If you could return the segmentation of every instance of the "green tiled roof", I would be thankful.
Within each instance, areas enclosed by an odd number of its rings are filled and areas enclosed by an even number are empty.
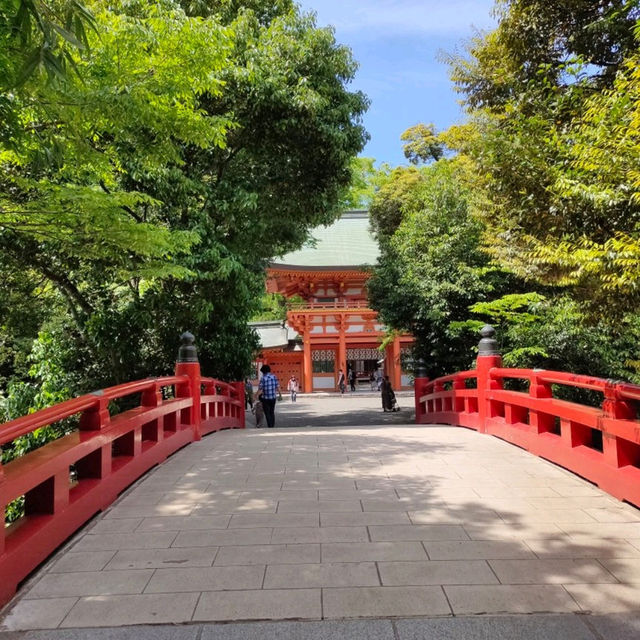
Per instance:
[[[273,261],[273,266],[292,266],[314,268],[337,267],[355,267],[375,264],[379,254],[379,246],[369,230],[369,224],[368,211],[352,211],[346,213],[338,220],[328,227],[319,227],[313,230],[311,234],[315,241],[314,245],[305,246],[299,249]]]

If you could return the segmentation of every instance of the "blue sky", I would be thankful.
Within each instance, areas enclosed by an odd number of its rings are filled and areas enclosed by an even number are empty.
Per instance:
[[[317,12],[319,26],[334,25],[337,41],[350,47],[360,65],[353,87],[367,94],[372,103],[364,123],[372,138],[362,154],[374,157],[378,163],[405,164],[400,136],[403,131],[419,122],[433,122],[438,129],[444,129],[463,118],[450,81],[446,65],[438,59],[441,52],[461,52],[466,41],[478,30],[488,30],[495,24],[491,12],[494,0],[297,0],[303,10]]]

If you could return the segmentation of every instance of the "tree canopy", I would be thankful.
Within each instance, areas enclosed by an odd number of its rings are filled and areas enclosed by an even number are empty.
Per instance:
[[[429,166],[397,167],[375,195],[371,207],[372,226],[382,243],[381,259],[372,283],[372,300],[391,330],[412,330],[417,338],[416,355],[426,358],[431,376],[472,365],[470,334],[486,321],[497,324],[506,364],[555,368],[639,380],[640,228],[638,106],[640,6],[636,0],[575,0],[554,4],[539,0],[499,0],[496,5],[497,28],[473,38],[464,54],[449,57],[451,76],[465,107],[465,121],[437,135],[431,125],[414,126],[402,136],[409,161],[416,165],[437,160]],[[444,160],[430,151],[431,146],[452,151]],[[457,351],[466,341],[469,351]]]
[[[26,55],[12,51],[0,60],[15,78],[0,93],[3,123],[0,129],[0,256],[4,278],[0,288],[0,309],[6,309],[0,329],[0,377],[13,397],[20,396],[19,386],[49,378],[62,395],[172,370],[178,336],[185,328],[195,333],[204,372],[229,379],[245,375],[257,343],[246,321],[259,309],[267,260],[301,245],[312,227],[335,220],[352,174],[352,162],[367,138],[360,119],[368,104],[364,96],[347,88],[357,67],[348,49],[336,43],[332,30],[317,28],[313,17],[300,12],[292,2],[135,1],[65,3],[55,5],[55,48],[68,64],[52,75],[45,66],[35,65],[24,79],[17,80]],[[0,33],[0,38],[24,47],[44,46],[46,38],[32,19],[27,41],[12,27]],[[41,12],[50,5],[13,0],[4,11],[12,19],[28,4]],[[67,14],[75,26],[84,15],[82,42],[66,35]],[[43,370],[43,357],[51,366]]]

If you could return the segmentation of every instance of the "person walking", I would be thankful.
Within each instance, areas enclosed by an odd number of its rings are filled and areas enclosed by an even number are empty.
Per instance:
[[[373,371],[371,371],[369,378],[370,386],[370,390],[374,392],[377,388],[377,383],[375,375]]]
[[[338,380],[338,386],[340,390],[341,394],[344,394],[346,388],[345,379],[345,375],[342,369],[339,369]]]
[[[349,379],[351,393],[356,391],[356,374],[355,369],[351,368],[349,374]]]
[[[265,417],[264,408],[260,397],[258,397],[253,405],[251,410],[255,417],[256,423],[256,428],[264,428],[265,424],[264,425]]]
[[[253,387],[248,377],[245,380],[245,410],[250,406],[253,411],[253,406],[254,402],[253,397]]]
[[[275,375],[271,373],[271,367],[265,363],[260,370],[263,375],[259,383],[259,394],[263,407],[268,428],[274,428],[275,424],[275,407],[276,401],[280,393],[280,388],[278,379]]]
[[[393,407],[395,398],[395,394],[393,390],[388,376],[384,376],[380,389],[381,391],[382,406],[384,412],[388,412],[393,411]]]
[[[297,394],[299,386],[297,380],[295,376],[291,376],[286,389],[290,392],[292,402],[296,402]]]
[[[382,373],[378,367],[374,372],[375,378],[376,390],[381,391],[382,384],[383,380],[383,376]]]

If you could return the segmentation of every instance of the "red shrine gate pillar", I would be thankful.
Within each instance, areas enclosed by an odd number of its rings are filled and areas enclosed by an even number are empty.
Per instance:
[[[311,393],[313,390],[312,363],[310,336],[305,332],[303,339],[303,345],[304,349],[303,358],[303,389],[305,393]]]
[[[346,383],[346,369],[347,365],[346,358],[346,342],[345,327],[346,323],[343,315],[339,315],[339,336],[338,353],[338,357],[337,370],[342,369],[344,373]]]
[[[396,337],[392,344],[392,368],[390,373],[390,377],[393,389],[400,389],[401,385],[401,360],[400,356],[401,352],[400,345],[400,340]]]

